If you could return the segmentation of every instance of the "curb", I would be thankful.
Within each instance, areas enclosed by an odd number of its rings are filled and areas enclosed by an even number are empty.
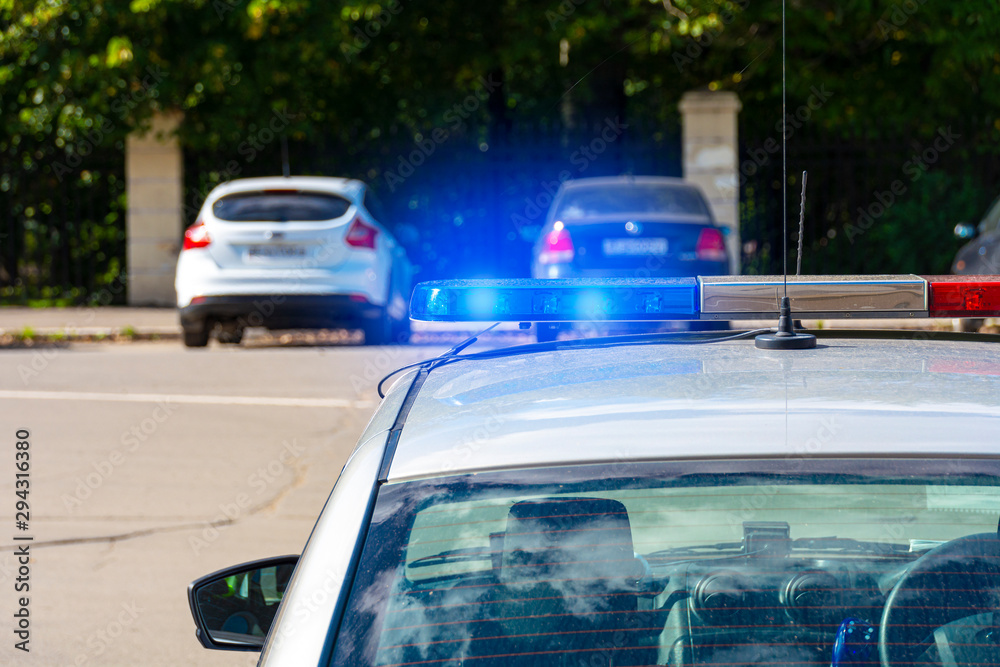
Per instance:
[[[129,327],[114,328],[110,327],[87,327],[64,330],[60,328],[48,328],[13,330],[0,330],[0,347],[11,348],[28,348],[43,345],[64,344],[78,342],[95,343],[99,342],[116,343],[148,341],[181,341],[181,332],[179,328],[150,328],[139,330]]]

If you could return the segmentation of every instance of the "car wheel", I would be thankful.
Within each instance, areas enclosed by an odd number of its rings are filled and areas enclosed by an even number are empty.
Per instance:
[[[978,330],[985,325],[985,319],[954,319],[954,330],[958,332],[974,333],[979,331]]]
[[[384,345],[392,342],[393,326],[391,318],[384,312],[376,319],[365,323],[362,328],[364,332],[364,345]]]
[[[543,343],[552,342],[557,340],[560,329],[558,325],[542,323],[536,323],[536,342]]]
[[[202,327],[201,329],[197,330],[186,328],[183,329],[183,343],[185,347],[192,348],[198,348],[207,346],[209,339],[209,333],[206,327]]]
[[[391,323],[391,344],[404,345],[408,343],[411,335],[411,327],[409,317],[397,320],[393,319]]]
[[[216,336],[217,341],[221,344],[232,345],[240,345],[244,335],[244,330],[241,326],[235,325],[223,325],[217,333]]]

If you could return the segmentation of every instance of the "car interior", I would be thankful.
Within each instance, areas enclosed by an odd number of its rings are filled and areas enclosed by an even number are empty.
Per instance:
[[[399,537],[398,562],[368,562],[350,599],[346,632],[365,637],[366,647],[351,664],[688,665],[794,664],[799,665],[879,664],[883,667],[922,664],[996,664],[1000,659],[998,627],[993,619],[1000,597],[997,478],[967,479],[910,473],[874,478],[850,474],[724,475],[616,489],[614,483],[542,487],[537,495],[505,497],[493,493],[472,501],[461,493],[418,504]],[[389,523],[374,528],[369,540],[388,539]]]

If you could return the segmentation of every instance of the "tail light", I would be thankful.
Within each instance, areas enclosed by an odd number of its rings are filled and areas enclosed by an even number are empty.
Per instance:
[[[556,222],[553,230],[545,236],[542,249],[539,255],[539,263],[544,264],[567,263],[573,260],[575,253],[574,245],[569,230],[565,228],[561,222]]]
[[[194,224],[187,229],[184,234],[183,245],[183,250],[207,247],[211,242],[207,229],[202,220],[197,220]]]
[[[723,235],[719,229],[707,227],[702,229],[696,244],[696,256],[698,260],[720,262],[727,260],[726,248]]]
[[[367,224],[359,218],[355,218],[347,232],[345,239],[346,243],[353,247],[375,249],[375,240],[378,233],[377,229]]]

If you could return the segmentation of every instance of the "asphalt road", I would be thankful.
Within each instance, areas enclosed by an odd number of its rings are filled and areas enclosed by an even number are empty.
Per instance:
[[[0,579],[0,665],[253,665],[258,654],[208,651],[198,645],[186,600],[186,586],[192,579],[225,566],[261,557],[299,553],[346,459],[378,402],[374,384],[390,369],[440,353],[441,348],[292,347],[185,350],[175,343],[79,344],[63,348],[0,349]],[[30,521],[26,532],[15,527],[15,441],[18,428],[30,431]],[[18,593],[14,536],[30,536],[30,593]],[[29,596],[30,653],[15,650],[14,614],[21,596]]]

